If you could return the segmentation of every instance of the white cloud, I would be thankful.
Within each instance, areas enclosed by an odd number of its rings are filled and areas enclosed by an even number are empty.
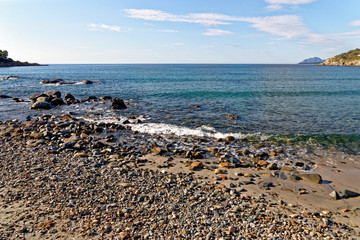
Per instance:
[[[251,17],[233,16],[221,14],[209,13],[195,13],[183,15],[177,15],[157,10],[143,9],[126,9],[125,12],[128,13],[128,17],[150,21],[158,21],[177,22],[194,23],[207,26],[220,25],[229,25],[238,22],[244,22],[249,23],[251,27],[259,31],[279,37],[277,40],[295,40],[304,45],[309,45],[313,44],[324,45],[331,47],[336,46],[340,44],[344,44],[343,40],[350,39],[355,39],[360,38],[360,31],[356,31],[341,33],[327,34],[315,33],[305,25],[302,18],[296,15],[284,15],[261,17]],[[310,3],[317,0],[266,0],[269,4],[288,5],[294,5]],[[214,28],[210,28],[202,35],[211,36],[216,36],[232,34],[232,32]],[[358,20],[352,22],[352,25],[357,26]]]
[[[353,21],[349,24],[352,26],[360,26],[360,19],[358,20]]]
[[[95,30],[93,31],[102,30],[106,30],[118,32],[123,32],[127,30],[123,29],[119,26],[114,25],[112,26],[104,24],[88,24],[89,30]]]
[[[228,35],[233,34],[231,33],[233,32],[219,29],[207,29],[207,31],[203,33],[203,35],[210,36],[219,36]]]
[[[265,2],[267,2],[269,4],[267,8],[273,10],[278,10],[282,9],[284,5],[291,6],[295,6],[303,4],[308,4],[312,2],[316,1],[318,0],[265,0]]]
[[[263,32],[269,33],[280,37],[286,39],[294,39],[308,35],[311,31],[305,26],[301,18],[295,15],[284,15],[280,16],[261,17],[255,18],[249,18],[245,21],[251,23],[251,27]]]

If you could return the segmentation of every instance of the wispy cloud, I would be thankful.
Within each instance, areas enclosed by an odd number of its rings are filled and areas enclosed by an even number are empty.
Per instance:
[[[100,24],[95,24],[91,23],[93,24],[88,24],[89,31],[90,30],[95,31],[102,30],[106,30],[110,31],[121,32],[127,31],[130,29],[124,29],[119,26],[114,25],[110,26],[112,25]]]
[[[252,17],[234,16],[212,13],[194,13],[182,15],[178,15],[165,12],[159,10],[141,9],[126,9],[125,12],[129,15],[127,17],[151,21],[181,22],[198,24],[206,26],[229,25],[238,22],[244,22],[249,23],[251,27],[261,32],[270,34],[279,38],[276,40],[294,40],[303,45],[308,45],[315,44],[324,45],[331,47],[341,44],[344,45],[343,41],[347,39],[353,39],[360,38],[360,32],[356,31],[341,33],[324,34],[315,32],[306,26],[302,18],[297,15],[285,15],[258,17]],[[282,6],[283,5],[295,5],[304,4],[316,1],[317,0],[264,0],[270,4]],[[210,36],[219,36],[232,34],[232,32],[210,27],[203,35]],[[357,27],[360,24],[357,19],[350,24]]]
[[[351,22],[350,23],[351,26],[360,26],[360,19],[356,20],[355,20]]]
[[[224,30],[218,29],[207,29],[207,31],[203,33],[203,35],[210,36],[220,36],[232,34],[232,33],[233,32]]]
[[[303,4],[308,4],[316,1],[318,0],[264,0],[269,4],[267,7],[268,9],[273,10],[279,10],[283,9],[284,6],[297,6]]]

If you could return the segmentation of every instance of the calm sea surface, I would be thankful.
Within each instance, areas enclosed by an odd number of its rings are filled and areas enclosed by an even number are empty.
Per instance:
[[[136,128],[149,132],[198,135],[220,137],[224,134],[238,134],[238,136],[257,136],[296,140],[297,141],[313,141],[323,144],[334,144],[350,150],[359,151],[360,147],[360,68],[352,67],[333,67],[305,65],[204,65],[151,64],[147,65],[54,65],[39,67],[22,67],[0,68],[0,79],[12,75],[20,77],[12,80],[0,80],[0,94],[26,99],[32,94],[50,90],[58,90],[64,93],[69,92],[77,98],[108,95],[124,99],[129,105],[128,110],[116,112],[109,111],[107,105],[66,107],[55,109],[55,111],[72,111],[81,114],[98,111],[103,118],[123,117],[145,115],[147,119]],[[29,115],[33,116],[44,113],[29,110],[30,103],[16,103],[11,99],[0,99],[0,121],[16,118],[23,120]],[[61,78],[67,81],[94,80],[94,85],[69,85],[65,86],[41,85],[39,81]],[[230,114],[238,116],[236,120],[226,118]]]

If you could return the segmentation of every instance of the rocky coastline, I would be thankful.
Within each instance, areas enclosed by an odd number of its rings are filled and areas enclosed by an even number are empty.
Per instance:
[[[87,121],[71,113],[54,116],[50,110],[35,110],[44,111],[44,115],[23,122],[12,120],[0,122],[0,173],[0,239],[148,239],[349,239],[360,237],[360,215],[358,187],[360,169],[358,156],[348,156],[318,152],[298,146],[276,143],[269,141],[255,142],[230,136],[223,139],[165,136],[142,134],[132,130],[132,125],[142,123],[137,117],[131,117],[127,121],[110,123]],[[67,104],[82,104],[74,98],[61,98],[61,94],[54,91],[31,96],[34,103],[42,101],[52,105],[52,100],[56,99]],[[113,111],[121,111],[125,104],[121,99],[111,98]]]
[[[18,61],[14,61],[12,62],[0,62],[0,67],[10,67],[27,66],[47,66],[45,65],[41,65],[37,63],[22,62]]]

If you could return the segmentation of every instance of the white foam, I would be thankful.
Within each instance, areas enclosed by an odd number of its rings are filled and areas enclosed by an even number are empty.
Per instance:
[[[260,133],[253,133],[249,134],[239,133],[224,133],[216,131],[213,127],[205,126],[193,129],[191,128],[162,123],[145,123],[141,124],[130,124],[132,130],[137,131],[143,133],[163,135],[173,135],[181,137],[184,136],[203,137],[220,139],[221,138],[225,138],[228,136],[232,136],[237,139],[242,139],[250,137],[259,137],[265,140],[267,137]]]

